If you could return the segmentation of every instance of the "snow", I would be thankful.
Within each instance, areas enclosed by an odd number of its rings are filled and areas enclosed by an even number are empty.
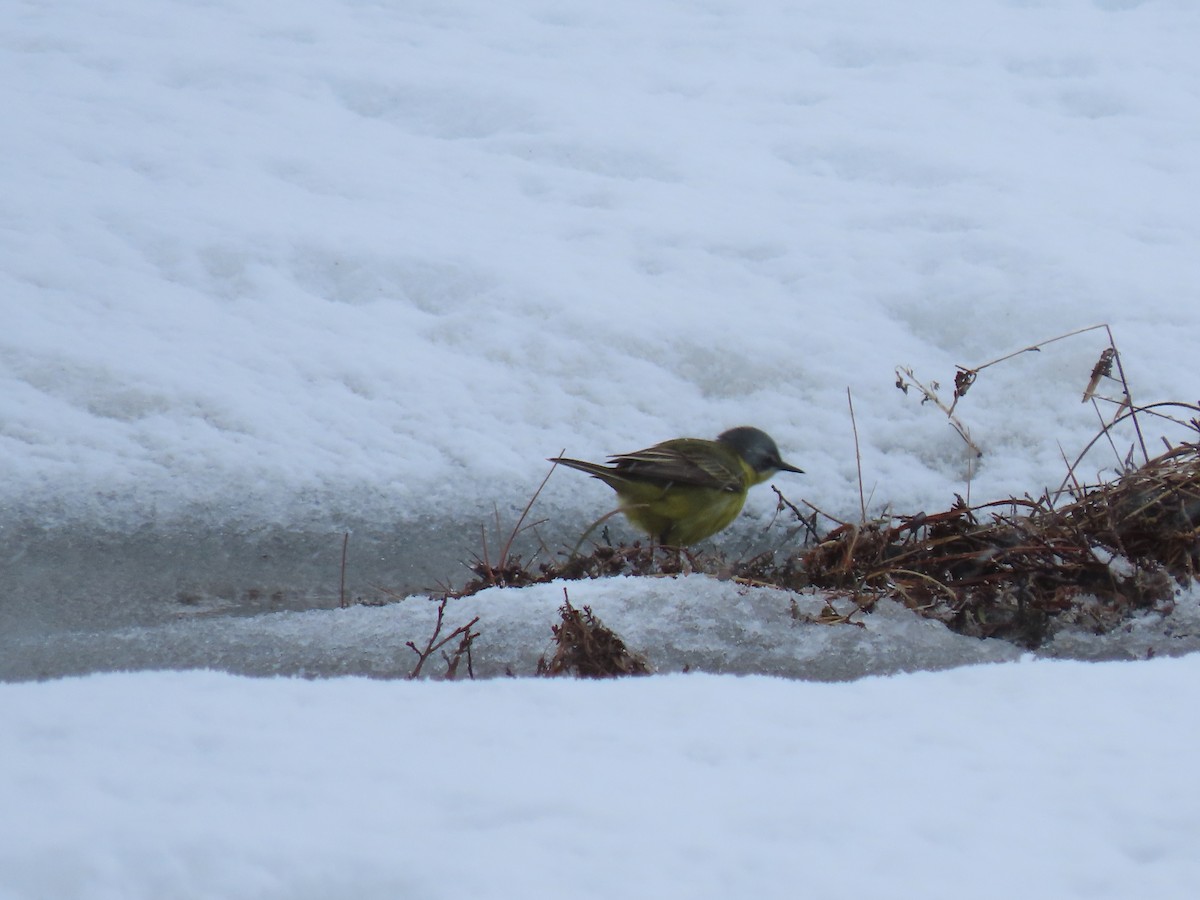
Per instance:
[[[1032,662],[832,684],[694,675],[599,683],[510,680],[446,684],[336,680],[246,679],[212,672],[96,676],[28,686],[0,685],[6,810],[0,829],[0,891],[7,897],[437,898],[662,896],[861,897],[1190,897],[1200,870],[1193,844],[1200,822],[1200,785],[1188,763],[1200,723],[1200,655],[1180,659],[1106,664]]]
[[[969,640],[887,603],[848,626],[803,621],[827,600],[695,576],[568,585],[662,674],[627,684],[545,683],[521,677],[449,685],[399,682],[432,622],[431,588],[461,581],[484,528],[493,555],[558,452],[589,459],[746,423],[766,429],[806,475],[773,480],[789,499],[856,520],[860,485],[846,391],[852,392],[869,513],[946,509],[957,492],[985,500],[1051,489],[1099,429],[1095,409],[1078,401],[1108,334],[1094,329],[985,369],[955,411],[985,455],[975,462],[937,409],[895,389],[898,365],[948,396],[954,373],[1088,325],[1109,325],[1136,402],[1200,398],[1200,56],[1200,7],[1186,0],[823,2],[483,2],[10,0],[0,27],[0,178],[0,773],[0,897],[656,896],[1191,896],[1198,784],[1183,760],[1194,745],[1200,597],[1181,588],[1172,614],[1149,612],[1111,636],[1061,632],[1039,654],[1107,662],[1028,660],[1008,643]],[[547,648],[563,585],[486,592],[449,608],[453,627],[479,614],[478,675],[528,674]],[[556,471],[517,550],[568,547],[613,501],[603,484]],[[770,491],[759,487],[718,547],[734,558],[783,541]],[[1080,478],[1111,472],[1135,440],[1124,428],[1083,460]],[[345,532],[349,596],[404,601],[335,610]],[[1151,451],[1188,433],[1161,421],[1150,432]]]
[[[557,610],[567,598],[575,608],[588,607],[660,672],[760,673],[819,680],[844,680],[875,674],[939,668],[1020,658],[1020,650],[1005,641],[983,641],[952,633],[938,623],[912,615],[896,602],[884,602],[869,616],[855,615],[858,625],[831,627],[811,623],[825,603],[824,594],[755,589],[698,575],[682,578],[616,579],[539,585],[522,589],[491,589],[447,605],[444,635],[479,616],[479,637],[472,645],[476,676],[534,675],[539,657],[553,657],[551,625],[559,622]],[[414,597],[380,608],[366,606],[228,618],[200,608],[190,616],[154,624],[97,632],[85,629],[58,635],[49,643],[44,633],[10,639],[0,663],[0,679],[80,673],[108,669],[115,658],[122,668],[218,668],[258,676],[300,674],[310,677],[347,674],[402,678],[412,671],[417,659],[405,645],[410,639],[423,645],[435,628],[437,605],[424,598]],[[1147,625],[1147,633],[1105,647],[1110,658],[1137,658],[1163,642]],[[1187,649],[1200,649],[1199,627],[1187,635]],[[850,600],[831,601],[845,614],[856,609]],[[1189,594],[1184,606],[1195,615],[1200,604]],[[432,675],[446,671],[441,659],[435,655]]]
[[[1196,124],[1195,9],[1183,2],[1108,9],[1085,3],[913,5],[889,14],[871,4],[614,3],[607,6],[455,3],[418,7],[309,0],[281,6],[112,1],[20,5],[5,27],[7,116],[4,275],[3,503],[38,519],[329,521],[354,510],[379,520],[521,505],[558,449],[593,458],[686,433],[707,436],[744,421],[762,426],[815,477],[799,491],[836,515],[858,509],[845,387],[853,388],[873,506],[942,503],[964,486],[964,447],[937,416],[893,389],[895,365],[911,364],[930,381],[1080,326],[1110,322],[1139,400],[1200,396],[1200,378],[1186,361],[1197,340],[1199,129]],[[1095,431],[1095,414],[1077,400],[1105,336],[1096,333],[986,373],[961,411],[986,451],[973,488],[985,497],[1037,489],[1063,475],[1058,445],[1076,451]],[[562,477],[546,499],[576,508],[575,482]]]

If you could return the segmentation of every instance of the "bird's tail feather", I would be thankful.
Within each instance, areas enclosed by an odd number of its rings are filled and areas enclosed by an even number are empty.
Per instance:
[[[564,465],[587,473],[595,477],[602,478],[610,477],[612,473],[611,469],[604,465],[570,458],[560,457],[548,459],[553,463]]]

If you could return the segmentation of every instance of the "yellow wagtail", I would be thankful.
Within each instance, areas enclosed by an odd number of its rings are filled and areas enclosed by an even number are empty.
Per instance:
[[[715,441],[692,438],[668,440],[641,451],[611,456],[609,466],[562,457],[549,460],[583,471],[613,487],[620,501],[620,509],[630,522],[664,546],[682,547],[692,545],[724,529],[735,519],[743,507],[749,488],[770,478],[776,471],[804,472],[800,469],[783,461],[774,439],[757,428],[742,426],[723,432]]]

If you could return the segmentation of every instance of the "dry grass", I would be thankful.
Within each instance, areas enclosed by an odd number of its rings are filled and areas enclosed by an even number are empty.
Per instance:
[[[568,676],[598,678],[650,674],[652,670],[642,657],[630,651],[618,635],[603,625],[586,605],[580,611],[571,604],[564,587],[564,605],[559,609],[561,622],[551,627],[557,651],[547,663],[544,657],[538,662],[537,673],[544,676]]]
[[[845,524],[791,553],[764,553],[747,560],[729,561],[716,552],[677,552],[640,544],[594,547],[590,554],[566,554],[558,561],[542,561],[534,572],[511,555],[502,574],[493,565],[453,596],[465,596],[498,584],[511,586],[627,575],[671,575],[686,571],[795,590],[817,586],[852,599],[857,610],[869,610],[880,597],[895,597],[921,615],[940,620],[955,631],[973,636],[1003,638],[1031,648],[1040,645],[1058,624],[1071,623],[1102,632],[1114,628],[1138,610],[1171,608],[1174,582],[1187,585],[1200,575],[1200,444],[1188,442],[1105,484],[1072,487],[1069,502],[1056,505],[1048,495],[970,506],[961,498],[947,511],[861,524]],[[594,648],[585,637],[594,622],[567,603],[555,640],[588,658]],[[813,536],[811,523],[781,497],[781,506],[792,511]],[[587,669],[564,656],[559,665]],[[829,616],[828,623],[846,622],[846,616]]]
[[[1090,372],[1082,398],[1096,408],[1101,430],[1071,464],[1057,493],[971,505],[969,475],[963,496],[947,511],[867,522],[859,456],[861,523],[835,522],[835,529],[821,537],[816,507],[807,515],[780,494],[774,525],[783,525],[792,548],[802,535],[803,545],[789,552],[770,551],[746,560],[730,561],[715,551],[670,550],[642,544],[596,544],[589,553],[551,553],[543,546],[537,570],[510,552],[537,495],[532,498],[493,563],[485,542],[472,567],[475,577],[462,590],[445,592],[445,597],[467,596],[489,587],[516,587],[560,579],[577,580],[626,575],[668,575],[689,572],[796,590],[815,587],[854,601],[847,615],[832,607],[812,621],[853,624],[882,597],[894,597],[921,615],[936,619],[962,634],[1005,639],[1033,649],[1045,641],[1059,625],[1069,623],[1105,633],[1141,610],[1170,611],[1175,584],[1191,584],[1200,574],[1200,405],[1170,402],[1135,406],[1109,326],[1100,324],[1045,340],[974,367],[958,366],[951,403],[938,398],[938,382],[921,383],[909,369],[897,369],[897,386],[941,411],[963,439],[972,460],[982,455],[962,417],[960,402],[985,370],[1082,334],[1104,331],[1109,340]],[[629,653],[618,637],[599,623],[588,608],[576,610],[567,599],[552,630],[558,651],[538,668],[545,674],[573,673],[592,677],[645,671],[645,661]],[[1082,461],[1095,447],[1107,445],[1115,455],[1117,478],[1106,483],[1081,485],[1075,475]],[[1184,430],[1192,439],[1151,459],[1146,447],[1146,424],[1170,421],[1169,428]],[[1116,427],[1131,428],[1136,439],[1125,454],[1117,452]],[[848,392],[857,456],[858,426]]]
[[[1069,504],[1055,509],[1048,498],[1003,501],[970,508],[962,500],[946,512],[898,520],[897,524],[844,525],[802,555],[801,568],[811,585],[868,597],[893,595],[920,614],[941,620],[958,632],[983,637],[1000,637],[1034,648],[1042,642],[1055,622],[1069,621],[1106,632],[1138,609],[1170,609],[1174,580],[1184,585],[1196,579],[1200,550],[1200,444],[1186,444],[1171,450],[1113,481],[1085,489]]]

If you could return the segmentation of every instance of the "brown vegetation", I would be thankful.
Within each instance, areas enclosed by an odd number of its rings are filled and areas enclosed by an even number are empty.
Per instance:
[[[445,591],[442,599],[472,595],[486,588],[627,575],[670,575],[688,571],[792,590],[819,588],[855,602],[849,616],[833,609],[813,620],[828,624],[846,623],[884,597],[894,597],[916,612],[969,636],[1002,638],[1035,649],[1064,623],[1106,633],[1143,609],[1169,613],[1173,604],[1173,584],[1188,585],[1200,576],[1200,408],[1184,402],[1134,406],[1110,329],[1104,324],[1055,337],[975,367],[958,367],[952,402],[939,400],[937,382],[920,383],[909,369],[897,369],[897,386],[943,412],[973,459],[983,455],[958,411],[959,402],[985,369],[1062,340],[1102,329],[1110,340],[1090,374],[1082,399],[1095,405],[1102,429],[1068,468],[1059,491],[974,505],[960,496],[948,511],[867,521],[865,498],[859,524],[842,522],[822,537],[818,531],[818,509],[806,515],[778,492],[777,516],[794,516],[788,539],[804,533],[803,546],[731,562],[718,553],[610,543],[606,536],[586,554],[575,549],[550,560],[544,546],[536,570],[510,551],[519,532],[542,487],[531,498],[494,563],[489,558],[486,541],[471,567],[475,577],[460,591]],[[560,611],[561,622],[551,627],[557,649],[550,661],[541,660],[538,673],[594,677],[645,673],[649,667],[585,607],[578,611],[567,599]],[[1107,483],[1081,485],[1074,474],[1085,455],[1103,441],[1112,447],[1119,475]],[[1168,420],[1193,438],[1149,459],[1141,418]],[[455,636],[466,636],[453,662],[465,654],[470,666],[471,622],[441,641],[437,629],[419,663]],[[1137,442],[1123,455],[1117,451],[1114,428],[1130,424]],[[1105,384],[1117,386],[1115,400],[1097,392]],[[1106,419],[1100,403],[1114,410]],[[1135,446],[1143,463],[1134,464]]]
[[[651,669],[643,658],[629,650],[619,636],[609,628],[605,627],[586,605],[581,611],[572,605],[564,587],[564,603],[560,610],[561,622],[551,628],[556,649],[552,658],[547,662],[544,657],[538,663],[537,674],[547,676],[571,676],[593,678],[650,674]]]
[[[961,500],[947,512],[903,518],[895,524],[844,525],[802,555],[800,569],[809,585],[848,592],[867,602],[880,595],[895,596],[920,615],[939,619],[958,632],[983,637],[1000,637],[1035,648],[1059,620],[1107,631],[1141,608],[1170,609],[1173,580],[1183,584],[1195,579],[1200,558],[1200,446],[1189,444],[1177,447],[1111,483],[1096,486],[1058,509],[1047,498],[1015,500],[969,507]]]

